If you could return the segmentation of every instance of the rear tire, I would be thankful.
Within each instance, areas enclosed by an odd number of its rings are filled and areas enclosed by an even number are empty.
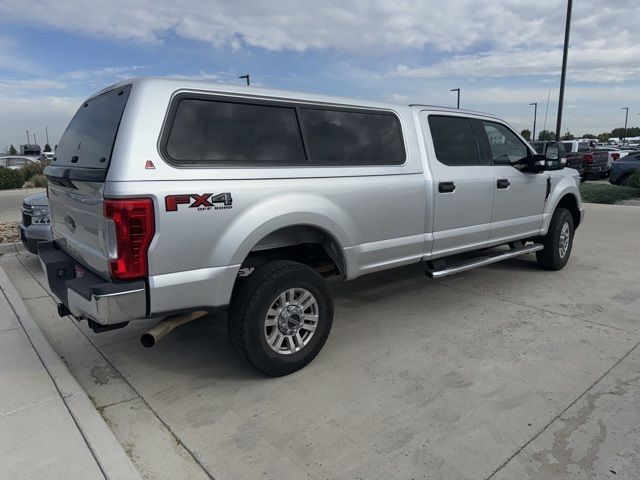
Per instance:
[[[275,261],[259,267],[241,283],[236,286],[231,305],[227,325],[229,339],[236,353],[263,374],[274,377],[286,375],[301,369],[313,360],[322,348],[330,332],[333,318],[333,302],[327,283],[317,271],[306,265],[290,261]]]
[[[569,210],[562,208],[557,208],[552,217],[547,234],[539,240],[545,246],[543,250],[536,252],[537,261],[540,267],[544,269],[553,271],[562,269],[566,264],[570,256],[572,248],[574,233],[574,229],[573,218]]]

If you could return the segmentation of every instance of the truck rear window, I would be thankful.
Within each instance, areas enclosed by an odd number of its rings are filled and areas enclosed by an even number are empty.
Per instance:
[[[106,170],[110,161],[112,151],[122,115],[131,89],[131,85],[125,85],[92,98],[83,104],[78,110],[70,122],[57,147],[55,158],[52,164],[56,166],[99,169]]]
[[[166,152],[170,158],[178,162],[195,164],[210,163],[270,165],[277,164],[306,164],[304,148],[294,108],[185,98],[178,103],[166,146]]]

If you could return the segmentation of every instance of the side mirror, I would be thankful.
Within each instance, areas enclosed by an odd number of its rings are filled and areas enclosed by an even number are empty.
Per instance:
[[[545,154],[546,159],[550,161],[558,161],[560,154],[559,148],[557,143],[548,143],[547,146]]]
[[[567,160],[566,155],[566,151],[563,144],[560,142],[552,141],[554,142],[547,142],[545,146],[545,170],[558,170],[562,169],[566,166]]]
[[[529,156],[526,160],[524,171],[532,173],[538,173],[542,172],[548,168],[546,168],[547,160],[544,154],[535,154]]]
[[[567,164],[566,151],[561,142],[550,141],[543,144],[544,145],[537,144],[536,149],[539,153],[532,155],[524,160],[521,164],[524,164],[524,171],[535,173],[539,173],[543,171],[556,170],[563,169]]]

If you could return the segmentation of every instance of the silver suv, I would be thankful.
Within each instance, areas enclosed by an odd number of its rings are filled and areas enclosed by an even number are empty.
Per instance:
[[[422,105],[397,105],[265,89],[166,79],[134,79],[111,86],[88,99],[77,111],[59,144],[54,159],[46,170],[54,240],[38,247],[50,287],[60,300],[59,314],[87,320],[95,331],[117,328],[142,318],[167,317],[176,324],[195,317],[192,313],[228,310],[228,335],[237,353],[266,375],[284,375],[302,368],[319,353],[331,329],[334,309],[328,283],[422,261],[429,276],[436,278],[533,251],[542,269],[562,269],[570,255],[574,231],[583,218],[577,171],[564,168],[556,148],[539,155],[506,122],[487,114]],[[478,257],[460,262],[455,255],[478,250]]]

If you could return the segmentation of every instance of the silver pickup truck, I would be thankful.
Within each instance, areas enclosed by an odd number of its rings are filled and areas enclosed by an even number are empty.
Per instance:
[[[577,171],[565,168],[553,145],[540,155],[508,124],[494,116],[463,110],[420,105],[398,105],[258,88],[164,79],[133,79],[108,87],[88,99],[73,117],[58,146],[55,158],[46,170],[54,241],[39,244],[39,254],[50,287],[60,301],[59,314],[87,320],[95,332],[121,327],[142,318],[165,318],[155,336],[204,312],[227,310],[229,339],[237,353],[265,375],[282,376],[302,368],[319,353],[331,329],[334,308],[328,283],[422,261],[429,277],[437,278],[534,251],[540,267],[550,270],[562,269],[570,255],[574,233],[583,218]]]

